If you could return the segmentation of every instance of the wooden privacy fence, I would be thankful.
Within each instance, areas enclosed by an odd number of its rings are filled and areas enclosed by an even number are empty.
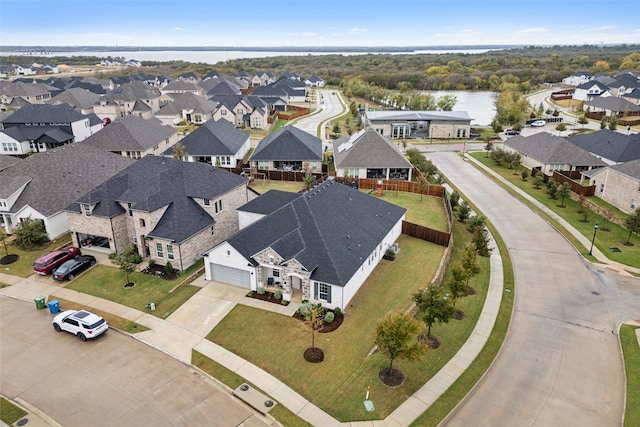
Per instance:
[[[383,190],[390,191],[406,192],[426,195],[438,197],[442,197],[445,192],[444,187],[437,185],[428,185],[424,191],[421,191],[418,183],[409,181],[393,180],[388,180],[382,179]],[[355,186],[361,189],[376,189],[377,183],[381,179],[363,178],[357,178],[335,177],[335,180],[343,184]]]
[[[451,238],[451,234],[408,222],[403,220],[402,225],[402,233],[414,237],[437,244],[442,246],[447,247]]]
[[[531,171],[531,177],[541,174],[545,183],[552,177],[557,182],[561,184],[566,183],[570,186],[570,190],[577,195],[589,196],[593,196],[596,190],[596,186],[584,186],[573,180],[576,179],[580,179],[581,175],[579,171],[560,171],[562,172],[555,171],[551,177],[541,172],[538,168],[533,168]]]

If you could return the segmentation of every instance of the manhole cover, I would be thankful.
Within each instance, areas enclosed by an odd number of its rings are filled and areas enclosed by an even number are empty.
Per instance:
[[[612,252],[621,252],[621,250],[617,247],[609,247],[609,250]]]
[[[595,291],[590,292],[594,295],[596,295],[596,296],[600,295],[600,293]]]
[[[249,386],[245,384],[243,384],[242,386],[241,384],[240,390],[245,391],[247,391],[249,388]]]
[[[266,400],[264,404],[267,407],[272,407],[274,404],[275,403],[271,400]]]
[[[22,426],[26,425],[29,421],[28,419],[24,418],[22,419],[17,422],[16,421],[16,426]]]

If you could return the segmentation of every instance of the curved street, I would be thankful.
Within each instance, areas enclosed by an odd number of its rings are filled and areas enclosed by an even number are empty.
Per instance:
[[[502,349],[491,368],[457,409],[450,414],[444,424],[454,426],[529,426],[574,425],[599,427],[620,425],[624,409],[625,395],[624,367],[618,343],[617,330],[619,323],[640,312],[640,293],[636,279],[621,278],[614,273],[596,269],[584,260],[561,234],[539,216],[453,152],[425,153],[452,183],[472,201],[495,226],[508,247],[515,271],[516,295],[511,324]]]

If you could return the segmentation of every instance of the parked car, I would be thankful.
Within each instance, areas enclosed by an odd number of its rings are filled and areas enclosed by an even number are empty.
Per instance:
[[[513,129],[508,129],[505,131],[505,135],[518,135],[521,133],[517,130]]]
[[[41,275],[46,275],[51,274],[54,270],[65,262],[81,255],[80,249],[75,247],[68,247],[62,249],[50,252],[38,258],[34,263],[34,272]]]
[[[542,127],[546,125],[546,121],[542,120],[537,120],[531,123],[532,128],[533,127]]]
[[[108,326],[105,320],[101,317],[85,310],[67,310],[54,317],[52,323],[53,327],[56,332],[65,331],[77,336],[82,341],[89,339],[95,338],[104,333],[108,330]]]
[[[73,280],[78,274],[92,266],[96,263],[96,257],[89,255],[83,255],[65,262],[53,272],[53,279],[58,281],[69,280]]]

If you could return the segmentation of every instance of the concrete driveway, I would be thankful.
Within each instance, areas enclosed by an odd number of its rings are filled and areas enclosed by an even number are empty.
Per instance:
[[[640,294],[629,282],[620,283],[612,273],[599,272],[582,259],[570,244],[546,222],[453,152],[427,155],[452,183],[476,204],[496,227],[508,246],[515,270],[516,296],[513,317],[503,348],[484,378],[443,424],[457,426],[559,426],[574,425],[599,427],[620,425],[625,401],[624,369],[616,334],[618,324],[627,316],[640,313]]]
[[[55,333],[51,326],[52,315],[46,310],[36,310],[34,304],[0,295],[0,393],[10,399],[23,401],[45,413],[58,423],[66,427],[81,426],[236,426],[241,424],[255,426],[268,425],[266,421],[241,403],[231,398],[225,389],[190,367],[124,334],[111,330],[96,340],[83,343],[69,333]]]

